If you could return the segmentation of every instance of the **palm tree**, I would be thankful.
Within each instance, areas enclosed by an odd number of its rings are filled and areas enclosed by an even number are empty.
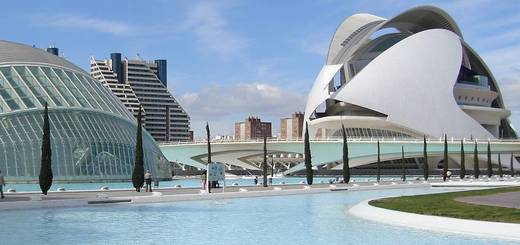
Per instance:
[[[264,150],[263,163],[262,168],[263,166],[263,187],[267,187],[267,137],[264,133]]]
[[[511,151],[510,164],[510,173],[511,177],[514,177],[515,173],[514,174],[513,161],[513,154]]]
[[[462,139],[461,142],[461,154],[460,171],[460,178],[463,179],[465,178],[466,171],[465,166],[465,160],[464,143]]]
[[[401,177],[403,182],[406,181],[406,172],[405,163],[404,150],[404,146],[402,146],[401,164],[402,170],[402,177]]]
[[[487,171],[488,177],[492,177],[493,173],[491,159],[491,154],[490,143],[488,140],[487,149]]]
[[[498,153],[498,173],[501,179],[503,176],[503,172],[502,168],[501,157],[500,153]]]
[[[428,155],[427,157],[427,145],[426,138],[427,137],[423,136],[423,153],[424,163],[423,167],[424,175],[424,179],[427,180],[429,176]]]
[[[343,177],[345,183],[348,184],[350,180],[350,176],[348,151],[348,147],[346,131],[343,125],[342,124],[343,143],[343,167],[342,171]]]
[[[311,158],[310,140],[309,138],[308,125],[306,121],[306,127],[304,139],[304,147],[305,161],[306,173],[307,183],[308,185],[312,185],[313,181],[313,172]]]
[[[44,115],[43,120],[43,130],[41,150],[41,166],[39,176],[39,184],[43,194],[46,195],[48,191],[52,185],[53,178],[52,167],[52,155],[50,131],[50,125],[48,111],[47,103],[45,103]]]
[[[480,174],[479,166],[478,151],[477,147],[477,143],[475,140],[474,157],[474,175],[476,179],[478,179]]]
[[[132,176],[132,181],[133,185],[137,192],[141,192],[140,191],[144,184],[144,156],[143,152],[142,131],[142,109],[140,105],[137,117],[137,124],[136,147],[136,151],[135,162],[133,171]]]
[[[377,164],[376,162],[377,168],[377,182],[380,182],[380,163],[381,165],[380,156],[380,143],[378,139],[377,142]]]
[[[448,167],[448,147],[447,140],[447,136],[445,133],[444,142],[444,152],[443,169],[443,181],[446,181],[447,177]]]

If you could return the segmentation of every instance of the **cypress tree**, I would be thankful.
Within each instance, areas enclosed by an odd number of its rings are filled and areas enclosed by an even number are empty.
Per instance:
[[[478,151],[477,147],[477,143],[475,140],[474,157],[474,175],[476,179],[478,179],[480,174],[479,166]]]
[[[313,180],[313,172],[311,158],[310,140],[309,138],[308,125],[306,121],[306,127],[304,139],[304,145],[305,163],[307,184],[312,186]]]
[[[271,157],[271,177],[274,177],[274,166],[275,168],[274,161],[274,157]]]
[[[429,176],[429,167],[428,162],[427,149],[427,145],[426,138],[424,135],[423,142],[423,153],[424,163],[423,167],[424,175],[424,179],[427,180]]]
[[[514,177],[515,173],[514,174],[513,161],[513,154],[511,151],[510,162],[510,173],[511,177]]]
[[[404,150],[404,146],[402,146],[401,164],[402,170],[402,177],[401,177],[403,182],[406,181],[406,172],[405,163]]]
[[[376,162],[377,170],[377,182],[380,182],[380,163],[381,165],[380,156],[380,143],[378,139],[377,142],[377,164]]]
[[[445,133],[444,142],[444,152],[443,169],[443,181],[446,181],[447,177],[448,167],[448,147],[447,140],[447,136]]]
[[[461,141],[461,154],[460,171],[460,179],[464,179],[466,174],[465,164],[465,160],[464,143],[462,139]]]
[[[346,131],[343,125],[342,124],[343,142],[343,167],[342,171],[343,177],[345,183],[348,184],[350,180],[350,175],[348,151],[348,147]]]
[[[210,134],[210,130],[208,121],[206,126],[207,140],[207,152],[208,156],[207,159],[209,165],[212,162],[211,157],[211,149]],[[211,193],[211,184],[208,180],[207,183],[208,193]],[[206,171],[206,176],[208,176],[208,171]]]
[[[493,173],[491,159],[491,154],[490,143],[488,140],[487,149],[487,173],[488,177],[492,177]]]
[[[47,103],[45,103],[44,115],[43,120],[43,130],[42,128],[43,133],[42,137],[41,154],[41,165],[39,177],[39,184],[43,194],[46,195],[48,191],[52,185],[53,177],[51,161],[52,156],[52,152],[50,138],[50,124],[49,120]]]
[[[208,164],[212,162],[211,157],[211,150],[210,135],[210,131],[209,124],[208,122],[206,126],[207,140],[207,149],[208,159],[207,157]]]
[[[501,179],[503,176],[503,172],[502,168],[501,157],[500,153],[498,153],[498,173]]]
[[[132,175],[132,181],[133,185],[137,192],[141,192],[140,191],[144,184],[144,157],[143,153],[142,132],[142,109],[140,106],[139,109],[137,119],[137,125],[136,146],[135,161],[133,170]]]
[[[264,148],[263,165],[263,187],[267,187],[267,138],[265,134],[264,135]]]

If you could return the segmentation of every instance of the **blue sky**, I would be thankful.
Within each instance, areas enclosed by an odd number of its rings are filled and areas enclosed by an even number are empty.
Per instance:
[[[363,12],[390,18],[409,8],[420,5],[433,5],[443,8],[453,17],[460,27],[466,40],[483,58],[491,68],[500,85],[506,104],[513,112],[512,121],[520,127],[520,18],[520,2],[515,0],[493,1],[482,0],[460,1],[401,1],[293,0],[277,1],[273,0],[257,1],[250,0],[184,1],[153,0],[149,1],[6,1],[0,13],[1,39],[13,41],[44,48],[52,44],[60,48],[66,58],[87,70],[89,57],[107,58],[111,52],[120,52],[132,59],[138,54],[145,59],[168,59],[168,86],[192,118],[192,125],[197,137],[201,137],[204,123],[209,120],[215,134],[233,134],[233,122],[239,121],[250,115],[255,115],[272,122],[275,133],[279,130],[279,118],[288,116],[295,111],[303,111],[306,97],[314,79],[324,62],[329,42],[337,26],[347,17],[353,14]]]

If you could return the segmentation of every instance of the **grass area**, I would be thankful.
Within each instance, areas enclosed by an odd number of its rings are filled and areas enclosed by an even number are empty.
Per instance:
[[[400,211],[429,215],[453,217],[454,218],[468,219],[490,221],[516,223],[520,223],[520,209],[509,208],[488,206],[471,204],[455,201],[455,198],[461,197],[487,195],[508,192],[520,191],[520,187],[509,187],[507,188],[501,188],[480,190],[433,194],[387,198],[370,201],[369,204],[377,207]]]

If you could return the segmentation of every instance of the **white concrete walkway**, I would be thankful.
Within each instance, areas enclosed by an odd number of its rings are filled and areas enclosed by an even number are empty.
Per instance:
[[[236,198],[243,198],[269,196],[276,196],[306,194],[325,193],[329,193],[332,191],[357,191],[408,188],[419,188],[430,187],[430,183],[416,182],[398,183],[383,182],[377,186],[372,183],[344,184],[333,185],[323,184],[314,185],[311,187],[304,185],[280,186],[270,187],[266,189],[259,187],[240,187],[226,188],[230,192],[221,193],[222,189],[216,189],[212,194],[201,193],[196,189],[187,190],[177,189],[160,189],[151,193],[139,193],[128,191],[102,192],[103,191],[93,192],[53,193],[53,199],[42,199],[42,194],[21,194],[25,199],[20,201],[16,200],[0,202],[0,211],[49,208],[57,208],[91,206],[107,204],[114,205],[114,203],[150,203],[184,201],[205,200]]]
[[[516,179],[515,180],[511,179],[512,180],[504,179],[483,179],[477,180],[471,179],[469,180],[457,180],[453,181],[443,182],[432,183],[432,187],[473,187],[477,186],[482,187],[509,187],[520,186],[520,180]]]
[[[489,238],[513,240],[520,240],[520,224],[469,220],[435,216],[415,214],[411,213],[391,210],[372,206],[367,203],[371,200],[366,200],[354,206],[348,210],[348,213],[356,217],[372,221],[383,223],[394,226],[401,226],[410,228],[452,233],[469,235]]]

